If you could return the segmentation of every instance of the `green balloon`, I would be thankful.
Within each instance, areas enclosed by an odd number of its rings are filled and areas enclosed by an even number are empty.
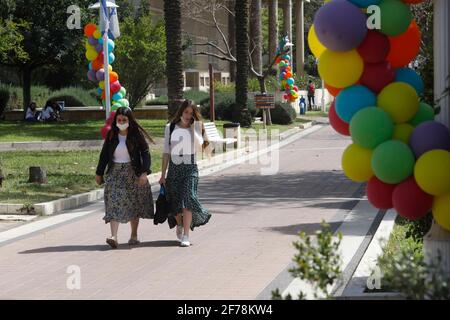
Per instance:
[[[120,90],[118,91],[123,95],[121,96],[125,97],[127,92],[126,93],[126,89],[122,86]]]
[[[390,140],[381,144],[374,150],[371,161],[373,171],[377,178],[382,181],[389,184],[397,184],[403,181],[412,175],[413,173],[415,161],[414,155],[408,145],[398,140]]]
[[[416,114],[413,118],[409,123],[414,126],[416,126],[426,121],[430,121],[434,120],[435,115],[434,113],[434,109],[429,105],[423,102],[419,103],[419,108]]]
[[[408,5],[399,0],[382,0],[379,5],[381,17],[381,32],[388,36],[397,36],[403,34],[408,28],[413,18],[412,13]]]
[[[377,107],[367,107],[357,112],[352,118],[350,124],[350,132],[353,142],[364,148],[370,149],[374,149],[380,144],[392,138],[394,131],[394,123],[389,114],[382,109]]]
[[[111,109],[112,111],[116,111],[117,109],[121,107],[121,105],[117,103],[113,105],[112,105]]]

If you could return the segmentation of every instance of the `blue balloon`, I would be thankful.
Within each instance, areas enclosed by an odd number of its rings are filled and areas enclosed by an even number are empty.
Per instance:
[[[123,99],[123,95],[119,92],[115,93],[112,97],[112,98],[114,101],[118,101],[122,99]]]
[[[108,39],[108,52],[112,52],[114,50],[115,46],[115,44],[113,40],[112,39]]]
[[[403,82],[408,84],[412,86],[416,91],[419,96],[423,95],[424,91],[424,83],[420,75],[418,74],[413,70],[409,68],[400,68],[396,70],[396,77],[395,81],[398,82]]]
[[[93,69],[92,64],[92,62],[89,62],[88,67],[89,70],[92,70]]]
[[[295,82],[293,78],[289,78],[288,80],[287,78],[287,84],[289,85],[293,85]]]
[[[112,64],[113,63],[115,59],[115,55],[111,52],[110,54],[109,52],[109,64]]]
[[[350,2],[361,8],[366,8],[371,5],[377,5],[382,1],[380,0],[347,0]]]
[[[352,118],[358,111],[367,107],[376,107],[377,103],[377,99],[375,94],[371,90],[364,86],[360,85],[354,85],[343,90],[337,95],[335,105],[338,116],[345,122],[350,123]]]
[[[99,96],[101,96],[103,92],[104,91],[100,88],[97,88],[97,92]]]
[[[101,37],[98,39],[98,43],[103,45],[104,41],[103,42],[103,37]]]

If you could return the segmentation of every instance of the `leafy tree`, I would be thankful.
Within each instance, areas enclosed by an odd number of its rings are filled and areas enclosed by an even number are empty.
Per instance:
[[[9,56],[1,58],[0,63],[7,66],[14,67],[20,75],[22,81],[24,101],[24,113],[31,98],[31,91],[32,73],[37,70],[45,66],[52,66],[57,65],[67,56],[78,54],[76,48],[82,44],[83,33],[78,30],[69,30],[66,23],[68,18],[67,9],[69,6],[75,4],[82,8],[82,20],[86,21],[92,13],[88,13],[86,9],[91,2],[90,0],[79,0],[75,2],[71,0],[54,0],[50,2],[46,0],[35,0],[31,2],[27,0],[19,0],[15,1],[5,0],[0,0],[0,8],[2,8],[2,17],[6,16],[11,17],[13,23],[26,23],[30,28],[18,28],[22,38],[23,50],[27,55],[27,60],[22,56]]]
[[[153,23],[149,8],[142,4],[141,10],[125,18],[120,25],[121,31],[121,36],[116,41],[116,47],[115,52],[117,57],[114,66],[117,70],[119,74],[121,83],[127,88],[128,95],[128,99],[132,108],[138,105],[146,96],[152,86],[159,82],[162,77],[164,77],[166,62],[165,51],[166,47],[164,27],[163,22]]]

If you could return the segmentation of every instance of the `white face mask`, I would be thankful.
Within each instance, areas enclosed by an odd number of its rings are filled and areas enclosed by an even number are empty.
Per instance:
[[[127,129],[128,129],[129,125],[129,123],[122,124],[116,123],[116,124],[119,129],[119,130],[124,131]]]

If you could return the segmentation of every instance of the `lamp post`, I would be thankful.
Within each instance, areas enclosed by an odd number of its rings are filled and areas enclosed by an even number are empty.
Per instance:
[[[103,41],[104,67],[105,73],[105,81],[104,79],[105,87],[105,99],[106,119],[108,119],[110,114],[111,109],[110,88],[109,65],[108,39],[108,32],[110,28],[110,24],[109,20],[111,8],[119,8],[115,3],[108,1],[103,0],[90,6],[89,5],[89,9],[99,9],[99,26],[102,33]]]

